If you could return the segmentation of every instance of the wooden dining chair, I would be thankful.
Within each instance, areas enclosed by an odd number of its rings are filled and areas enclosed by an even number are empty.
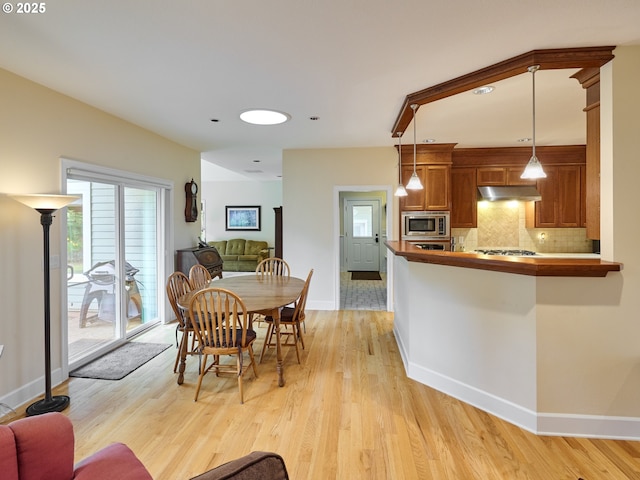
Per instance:
[[[307,296],[310,283],[314,270],[311,268],[300,295],[292,307],[284,307],[281,311],[280,322],[281,330],[280,334],[282,347],[295,347],[298,363],[301,363],[298,342],[304,350],[304,339],[301,326],[305,319],[305,312]],[[276,346],[274,319],[270,316],[266,316],[265,321],[269,325],[260,356],[260,364],[267,348]],[[294,343],[288,343],[291,338]]]
[[[217,376],[224,374],[230,374],[237,376],[241,403],[243,403],[243,377],[247,370],[252,367],[255,377],[258,377],[253,349],[253,343],[256,338],[256,334],[249,326],[249,319],[244,303],[240,297],[231,291],[221,288],[207,287],[194,294],[189,307],[189,319],[198,341],[198,351],[203,357],[202,365],[195,394],[195,401],[197,401],[203,378],[206,373],[214,371]],[[235,364],[229,364],[221,363],[221,356],[233,356],[237,356]],[[248,353],[249,361],[247,365],[244,356],[244,352]],[[207,366],[208,356],[212,356],[212,362]]]
[[[267,275],[279,275],[289,277],[290,275],[290,270],[289,266],[286,261],[280,258],[275,257],[271,257],[263,260],[257,265],[256,270],[256,274]]]
[[[211,275],[207,268],[200,264],[195,264],[190,268],[189,275],[189,280],[191,284],[192,289],[195,290],[206,287],[212,279]]]
[[[255,270],[257,275],[276,275],[290,277],[290,268],[286,261],[277,257],[270,257],[260,261]],[[258,324],[264,321],[265,312],[255,312],[251,314],[250,321],[252,326],[254,322]]]
[[[184,273],[177,271],[170,275],[166,283],[166,291],[168,299],[178,322],[176,330],[176,342],[178,345],[178,351],[174,366],[174,373],[177,373],[177,368],[183,346],[186,349],[193,331],[186,312],[178,306],[177,301],[180,297],[191,291],[192,289],[189,279]],[[179,343],[177,337],[180,332],[182,334]],[[187,351],[188,354],[193,353],[193,340],[191,351]],[[182,344],[187,341],[186,345]]]

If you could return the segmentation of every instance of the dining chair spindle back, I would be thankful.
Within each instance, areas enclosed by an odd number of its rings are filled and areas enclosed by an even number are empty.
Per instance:
[[[299,342],[303,350],[305,348],[303,335],[300,324],[304,323],[306,303],[310,283],[314,270],[311,268],[300,295],[292,307],[284,307],[281,312],[280,322],[281,330],[280,335],[284,342],[281,341],[281,346],[295,347],[298,363],[301,363],[300,357]],[[274,322],[272,317],[266,315],[265,320],[268,325],[268,329],[260,356],[260,364],[267,348],[276,346],[275,339]],[[289,339],[293,339],[293,343],[289,343]]]
[[[233,292],[222,288],[207,287],[196,292],[191,300],[189,308],[189,316],[191,324],[197,338],[199,353],[203,355],[202,365],[195,394],[195,401],[197,401],[203,378],[206,373],[214,371],[217,376],[224,374],[231,374],[237,377],[241,403],[244,403],[243,388],[243,377],[247,370],[251,367],[256,378],[258,377],[253,349],[253,343],[256,338],[256,334],[249,326],[249,317],[244,303],[240,297]],[[235,364],[226,364],[221,362],[221,356],[237,356]],[[249,360],[248,365],[244,358],[244,352],[248,353]],[[212,362],[207,366],[208,356],[213,356]]]
[[[176,329],[176,342],[179,331],[182,335],[178,345],[178,350],[174,366],[174,373],[176,373],[182,349],[185,348],[189,354],[193,353],[193,344],[191,352],[187,348],[192,333],[191,324],[185,311],[178,306],[177,301],[179,298],[192,290],[189,278],[183,273],[178,271],[171,274],[168,279],[166,285],[166,293],[171,306],[178,322]]]
[[[196,264],[191,267],[189,274],[189,280],[191,284],[193,290],[204,288],[212,279],[211,275],[207,268],[200,264]]]

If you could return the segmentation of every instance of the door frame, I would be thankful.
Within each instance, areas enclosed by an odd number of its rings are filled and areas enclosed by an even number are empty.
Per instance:
[[[371,196],[369,197],[349,197],[343,196],[344,208],[343,228],[344,236],[343,255],[345,255],[345,264],[348,271],[350,271],[349,260],[350,262],[349,250],[354,239],[353,230],[349,220],[353,221],[352,212],[349,208],[351,206],[350,202],[359,202],[377,204],[377,217],[376,221],[377,227],[377,231],[372,231],[373,235],[378,235],[377,250],[377,258],[378,272],[381,268],[381,261],[380,259],[383,245],[382,242],[382,233],[383,227],[380,222],[382,215],[382,209],[384,207],[381,203],[380,198]],[[347,233],[349,230],[349,237],[347,237]]]
[[[130,186],[155,187],[161,190],[158,200],[158,209],[165,214],[158,218],[158,225],[160,230],[157,234],[159,256],[157,273],[159,278],[166,278],[167,273],[173,264],[173,256],[168,253],[173,251],[173,213],[170,207],[173,203],[174,191],[174,182],[169,180],[88,163],[60,156],[61,172],[61,191],[65,193],[68,175],[72,171],[86,175],[98,182],[101,178],[110,181],[121,179]],[[69,374],[68,341],[68,311],[62,307],[61,328],[62,379],[68,378]],[[162,282],[158,282],[158,318],[160,323],[166,323],[169,307]],[[60,241],[65,248],[61,248],[61,264],[66,265],[67,261],[67,230],[66,215],[60,215],[61,226]],[[125,338],[95,351],[85,358],[87,363],[128,340]],[[65,306],[67,302],[67,287],[60,289],[61,305]],[[66,285],[66,269],[60,268],[60,285]],[[149,324],[149,328],[158,323]],[[145,331],[141,329],[136,335]]]
[[[335,185],[333,191],[333,221],[334,243],[333,247],[334,251],[334,286],[335,310],[340,310],[340,278],[341,274],[340,229],[340,192],[361,192],[382,191],[386,191],[386,229],[387,239],[394,239],[395,231],[393,227],[395,219],[396,211],[395,205],[397,204],[393,195],[393,185]],[[387,311],[393,311],[393,265],[392,256],[388,254],[386,263],[387,267],[387,279],[386,283],[387,293]]]

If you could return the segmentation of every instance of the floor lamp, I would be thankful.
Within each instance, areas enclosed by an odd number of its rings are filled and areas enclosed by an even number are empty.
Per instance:
[[[50,310],[50,259],[49,230],[53,220],[53,213],[79,199],[81,197],[68,195],[12,195],[12,198],[21,203],[38,211],[41,216],[41,224],[43,228],[44,248],[44,262],[43,266],[44,272],[44,325],[45,333],[44,337],[45,357],[45,397],[26,408],[27,417],[56,411],[62,411],[70,404],[70,398],[66,396],[52,396],[51,389]]]

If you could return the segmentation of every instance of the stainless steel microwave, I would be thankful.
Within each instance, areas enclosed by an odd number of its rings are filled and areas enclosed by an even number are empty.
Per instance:
[[[402,223],[402,240],[445,240],[450,238],[450,223],[449,221],[450,215],[448,211],[409,211],[401,213]]]

